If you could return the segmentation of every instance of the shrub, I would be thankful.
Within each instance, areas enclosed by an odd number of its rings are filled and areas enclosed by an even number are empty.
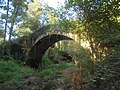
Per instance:
[[[4,90],[2,89],[6,90],[10,88],[10,87],[19,88],[22,86],[23,86],[22,81],[22,76],[25,74],[32,74],[33,72],[33,70],[27,67],[23,67],[23,66],[18,64],[14,62],[14,60],[5,61],[1,60],[0,61],[0,83],[1,81],[0,86],[0,90]]]
[[[107,57],[106,58],[103,62],[101,62],[99,66],[97,68],[94,74],[92,74],[94,75],[90,77],[90,81],[89,90],[120,90],[120,86],[119,88],[120,82],[120,72],[119,74],[120,68],[120,52],[119,50],[115,52]]]

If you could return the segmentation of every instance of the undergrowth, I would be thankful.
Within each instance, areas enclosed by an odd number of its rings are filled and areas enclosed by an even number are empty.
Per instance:
[[[23,66],[19,64],[18,64],[13,60],[3,61],[5,60],[0,59],[0,90],[7,90],[11,88],[12,88],[16,89],[14,88],[19,89],[23,86],[22,80],[22,76],[26,74],[32,74],[34,71],[28,67]]]
[[[88,90],[120,90],[120,72],[119,74],[120,68],[120,52],[119,50],[115,52],[107,57],[106,58],[103,62],[100,63],[100,64],[96,69],[93,75],[92,74],[90,78],[89,76],[90,81]]]
[[[44,79],[48,79],[54,76],[58,73],[62,73],[63,70],[69,67],[74,67],[75,65],[71,63],[65,63],[63,64],[51,64],[47,66],[42,67],[39,71],[40,76],[46,78]]]

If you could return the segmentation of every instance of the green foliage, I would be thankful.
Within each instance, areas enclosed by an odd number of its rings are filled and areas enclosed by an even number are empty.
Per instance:
[[[48,23],[51,24],[55,24],[59,23],[59,18],[56,16],[54,11],[50,11],[52,12],[49,12],[48,19]]]
[[[65,63],[63,64],[51,64],[47,66],[42,67],[42,70],[41,68],[39,74],[43,77],[47,79],[48,79],[56,75],[56,73],[62,73],[62,71],[66,68],[75,66],[73,65],[75,64],[71,64],[67,63],[69,64]]]
[[[6,29],[5,31],[9,28],[10,31],[8,31],[10,36],[10,40],[14,33],[14,35],[23,36],[28,36],[34,31],[39,29],[42,25],[49,24],[54,24],[59,23],[62,32],[69,32],[74,33],[80,36],[81,39],[84,39],[88,41],[90,45],[90,48],[91,52],[82,48],[82,47],[72,42],[61,42],[63,43],[58,42],[55,47],[51,49],[50,47],[49,51],[53,52],[54,57],[54,61],[60,62],[63,58],[61,53],[60,52],[64,51],[69,53],[72,57],[72,60],[75,61],[80,62],[82,66],[83,73],[83,77],[91,74],[95,68],[94,64],[91,58],[99,62],[98,67],[96,67],[96,71],[92,75],[90,78],[90,89],[93,90],[103,90],[107,89],[110,90],[110,88],[117,88],[117,90],[119,90],[120,76],[119,72],[120,70],[120,52],[115,50],[119,48],[120,42],[120,22],[118,18],[120,18],[120,4],[119,0],[68,0],[67,6],[71,8],[67,10],[67,8],[63,7],[59,8],[58,10],[52,9],[53,8],[43,6],[43,8],[42,9],[41,3],[35,0],[31,0],[31,1],[35,1],[28,4],[27,0],[21,0],[23,1],[15,0],[8,0],[8,6],[0,6],[2,11],[3,10],[8,12],[6,14],[2,12],[0,21],[1,20],[6,21],[5,25]],[[0,86],[4,86],[8,89],[12,86],[16,85],[19,89],[22,85],[21,80],[22,75],[25,74],[29,73],[33,73],[33,70],[30,69],[21,65],[16,64],[13,60],[6,61],[0,60]],[[48,51],[47,51],[43,58],[43,65],[39,72],[39,70],[38,69],[39,74],[43,77],[47,79],[52,77],[52,76],[68,67],[74,66],[74,64],[66,64],[68,63],[60,64],[55,64],[54,66],[53,61],[51,61],[48,57]],[[47,26],[46,25],[45,29],[41,28],[40,31],[37,32],[35,36],[37,35],[39,36],[38,32],[45,32]],[[0,41],[4,40],[3,39],[3,33],[0,28]],[[48,83],[47,87],[43,87],[43,89],[47,89],[53,85],[49,84]],[[17,28],[13,29],[15,24],[17,25]],[[75,18],[72,17],[72,14],[75,14]],[[57,29],[53,27],[52,29],[58,30]],[[4,44],[6,44],[5,41]],[[105,60],[102,59],[105,58]],[[10,1],[10,6],[9,4]],[[17,22],[22,22],[20,23]],[[63,60],[62,63],[64,62]]]
[[[46,85],[39,89],[42,90],[47,90],[53,87],[54,84],[49,81]]]
[[[61,55],[64,53],[64,51],[63,52],[60,50],[59,43],[56,43],[58,46],[54,45],[50,47],[46,52],[43,58],[43,63],[45,65],[47,64],[48,66],[49,64],[63,63],[63,62],[67,62],[67,60],[63,60],[65,57]],[[46,64],[45,63],[46,63]],[[48,64],[47,63],[48,63]]]
[[[20,35],[19,34],[23,36],[26,35],[24,36],[30,35],[27,33],[38,30],[40,28],[41,24],[39,20],[39,16],[41,15],[42,11],[41,7],[41,3],[35,0],[33,0],[35,1],[28,4],[28,8],[26,12],[23,16],[22,23],[18,25],[18,29],[17,27],[16,32],[19,32],[16,34]],[[24,32],[23,30],[24,28]]]
[[[16,35],[20,37],[25,36],[29,36],[32,32],[29,28],[21,27],[17,27],[15,33],[18,34]]]
[[[80,63],[82,66],[83,71],[83,75],[86,76],[90,74],[91,73],[93,73],[94,67],[94,63],[91,58],[90,55],[90,54],[89,50],[85,49],[80,45],[76,42],[72,41],[62,41],[62,43],[63,51],[68,52],[72,57],[72,61],[75,62],[80,62]]]
[[[49,65],[53,65],[57,63],[60,64],[67,63],[71,63],[75,65],[77,65],[77,64],[79,61],[82,66],[83,76],[83,77],[87,77],[88,76],[92,73],[93,73],[94,69],[94,65],[93,61],[92,61],[90,56],[89,54],[89,50],[86,50],[81,46],[77,43],[76,43],[73,41],[63,41],[59,42],[52,46],[52,47],[48,49],[43,58],[43,66],[45,67],[49,67]],[[61,55],[65,54],[63,53],[67,53],[68,56],[69,54],[68,58],[70,55],[70,60],[66,57]],[[47,68],[50,69],[48,72],[55,73],[51,71],[51,68]],[[50,58],[51,57],[53,58]]]
[[[105,55],[106,53],[107,55],[105,48],[109,48],[114,45],[110,45],[112,46],[107,45],[107,44],[111,44],[111,42],[115,42],[114,44],[119,43],[119,41],[117,37],[115,36],[119,36],[120,30],[119,32],[120,27],[120,23],[118,22],[117,18],[120,17],[120,13],[119,2],[118,0],[115,1],[107,0],[100,1],[96,0],[83,0],[85,1],[79,0],[68,0],[68,4],[67,6],[71,8],[72,7],[76,11],[78,16],[79,22],[82,26],[82,34],[83,33],[87,41],[89,41],[91,50],[91,56],[92,56],[94,60],[99,61],[103,59]],[[105,45],[103,45],[104,43],[104,41],[110,42]],[[114,41],[110,40],[114,38]],[[81,32],[77,32],[80,33],[81,33]],[[115,48],[115,45],[114,46]],[[100,47],[101,46],[103,47]]]
[[[44,67],[46,67],[50,65],[51,63],[52,65],[52,61],[48,58],[47,53],[47,51],[43,57],[42,61],[44,61],[42,63]]]
[[[6,89],[4,88],[9,89],[10,87],[14,87],[21,88],[19,87],[23,86],[22,79],[22,75],[30,73],[28,74],[32,74],[33,72],[33,70],[27,67],[23,67],[22,65],[16,64],[13,60],[5,61],[4,61],[0,59],[0,82],[3,82],[1,83],[0,84],[0,89],[3,89],[1,88]]]
[[[109,90],[113,88],[113,89],[118,90],[120,89],[119,85],[120,81],[120,72],[119,74],[120,68],[120,52],[118,49],[116,52],[109,56],[102,62],[100,64],[97,68],[93,75],[90,77],[90,86],[88,87],[92,87],[88,90],[99,90],[103,89],[105,90]]]

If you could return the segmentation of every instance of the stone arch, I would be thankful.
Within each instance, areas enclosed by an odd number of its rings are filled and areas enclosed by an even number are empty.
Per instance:
[[[50,34],[52,35],[47,35],[40,39],[33,45],[28,54],[28,58],[29,57],[27,61],[27,64],[32,67],[34,68],[38,68],[38,67],[41,63],[43,61],[41,61],[44,54],[49,47],[59,41],[64,40],[74,40],[71,38],[63,35],[57,34]]]

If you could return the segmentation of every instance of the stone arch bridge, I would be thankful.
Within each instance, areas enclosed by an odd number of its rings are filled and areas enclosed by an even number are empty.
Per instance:
[[[32,34],[31,34],[30,38],[31,40],[31,44],[29,45],[32,45],[28,47],[30,47],[30,49],[28,53],[28,57],[27,64],[32,67],[37,68],[38,68],[38,67],[41,63],[43,61],[41,61],[44,54],[49,47],[59,41],[64,40],[74,40],[78,42],[79,42],[79,39],[76,38],[77,36],[70,33],[64,32],[63,31],[60,27],[59,25],[49,25],[45,26],[36,31]]]
[[[29,47],[31,47],[29,53],[28,52],[28,57],[27,64],[32,67],[37,68],[38,68],[38,67],[41,63],[42,58],[47,49],[52,45],[57,42],[63,40],[73,40],[78,41],[76,38],[77,36],[70,33],[63,32],[63,31],[59,25],[48,25],[46,26],[45,26],[41,28],[35,32],[31,35],[31,42],[32,44],[30,45],[33,45]]]

